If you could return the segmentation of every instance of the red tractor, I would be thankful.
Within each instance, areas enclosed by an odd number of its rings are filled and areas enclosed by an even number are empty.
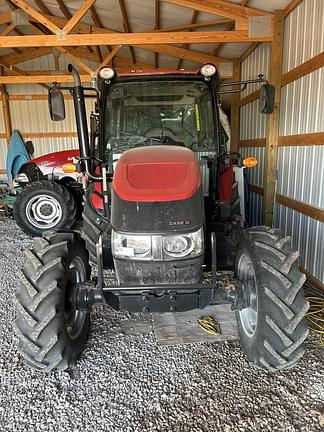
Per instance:
[[[308,305],[303,296],[304,275],[299,270],[298,253],[292,250],[290,237],[284,237],[280,230],[263,226],[242,229],[238,185],[233,166],[242,166],[241,155],[228,153],[226,134],[219,119],[219,100],[222,93],[243,90],[250,81],[262,83],[260,107],[262,112],[269,113],[273,108],[273,88],[260,77],[256,80],[233,83],[221,82],[215,66],[207,64],[195,72],[158,72],[117,75],[108,66],[99,71],[98,88],[83,88],[74,66],[68,65],[75,81],[72,87],[53,87],[48,94],[52,120],[62,120],[65,114],[62,90],[69,90],[73,96],[80,149],[79,167],[85,189],[82,231],[63,230],[46,232],[42,238],[36,238],[22,273],[17,299],[18,314],[15,325],[21,354],[28,365],[41,371],[63,370],[76,361],[88,338],[91,307],[95,304],[107,304],[114,308],[135,312],[179,312],[228,302],[236,312],[241,344],[249,359],[255,365],[272,371],[293,366],[303,353],[303,343],[308,333],[304,318]],[[90,119],[91,130],[89,139],[83,91],[97,92],[96,108]],[[223,268],[234,269],[235,281],[226,283],[218,279],[216,271]],[[116,285],[106,284],[105,268],[115,268],[117,280]],[[212,269],[212,282],[203,283],[203,269]]]

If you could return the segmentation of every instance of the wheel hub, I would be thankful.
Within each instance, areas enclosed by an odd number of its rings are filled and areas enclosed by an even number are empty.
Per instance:
[[[36,227],[41,229],[48,228],[52,228],[58,224],[61,220],[63,215],[61,204],[53,197],[49,195],[42,194],[34,197],[29,201],[26,207],[26,217],[30,224]]]

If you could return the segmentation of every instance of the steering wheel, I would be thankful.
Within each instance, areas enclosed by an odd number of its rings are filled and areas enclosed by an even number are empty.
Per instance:
[[[174,145],[182,146],[185,144],[177,140],[177,137],[171,129],[167,128],[163,129],[163,132],[161,128],[151,128],[147,130],[146,130],[144,134],[148,138],[144,141],[143,145],[159,145],[157,144]],[[161,132],[166,133],[168,134],[161,136]]]

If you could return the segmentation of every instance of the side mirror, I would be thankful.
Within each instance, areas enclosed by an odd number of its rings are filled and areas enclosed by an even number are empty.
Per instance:
[[[65,119],[65,107],[64,98],[62,93],[60,89],[54,88],[49,89],[48,97],[49,111],[51,119],[54,121],[61,121]]]
[[[260,89],[259,108],[259,112],[265,114],[269,114],[273,113],[274,109],[275,95],[275,88],[273,85],[267,84],[263,84]]]
[[[33,142],[29,140],[28,142],[27,140],[25,144],[26,148],[26,149],[29,155],[32,156],[34,152],[34,149]]]

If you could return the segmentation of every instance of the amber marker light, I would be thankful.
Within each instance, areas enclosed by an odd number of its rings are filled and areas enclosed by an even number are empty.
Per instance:
[[[76,165],[75,165],[72,163],[66,163],[62,165],[62,169],[64,173],[72,173],[77,171]]]
[[[257,159],[253,157],[247,157],[243,159],[243,165],[247,168],[251,168],[255,167],[258,163]]]

